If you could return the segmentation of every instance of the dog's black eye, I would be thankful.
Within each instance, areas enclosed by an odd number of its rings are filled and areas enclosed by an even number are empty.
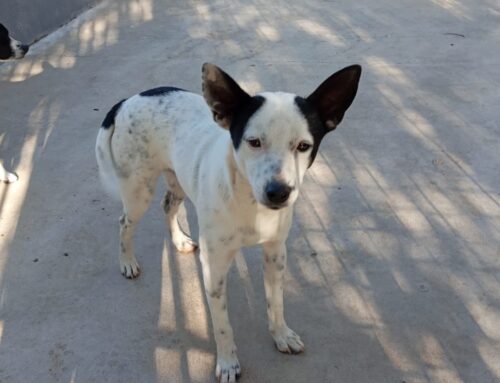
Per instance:
[[[311,146],[310,144],[305,142],[302,142],[297,146],[297,150],[301,152],[304,152],[308,150]]]
[[[261,147],[261,143],[260,139],[248,139],[247,141],[249,145],[253,148],[259,148]]]

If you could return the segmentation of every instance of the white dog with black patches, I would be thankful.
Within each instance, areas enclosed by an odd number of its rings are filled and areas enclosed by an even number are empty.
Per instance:
[[[96,154],[102,180],[112,190],[116,190],[121,197],[124,212],[120,220],[120,270],[128,278],[136,278],[141,272],[133,251],[132,238],[135,227],[148,208],[159,176],[164,175],[168,190],[162,203],[174,246],[181,252],[192,252],[199,246],[182,231],[177,220],[178,207],[186,196],[195,204],[199,225],[199,244],[205,290],[211,314],[217,349],[216,376],[220,382],[234,382],[241,373],[227,311],[226,292],[226,275],[235,256],[242,247],[262,244],[264,252],[264,280],[270,332],[279,351],[287,353],[301,353],[305,348],[299,336],[286,325],[283,306],[283,285],[287,255],[285,243],[292,221],[293,208],[306,170],[312,164],[323,136],[337,126],[356,95],[361,69],[358,65],[347,67],[332,75],[307,98],[280,92],[262,93],[252,97],[242,90],[230,76],[214,65],[203,64],[203,97],[177,88],[156,88],[134,96],[115,105],[107,115],[97,137]]]
[[[12,38],[9,34],[8,30],[4,25],[0,23],[0,61],[16,59],[22,59],[29,50],[29,46],[22,43]],[[0,181],[7,183],[15,182],[18,178],[16,174],[9,172],[4,169],[2,164],[0,162]]]

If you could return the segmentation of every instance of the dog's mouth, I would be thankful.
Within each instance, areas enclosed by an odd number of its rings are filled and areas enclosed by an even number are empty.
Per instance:
[[[279,210],[288,206],[289,206],[288,200],[287,202],[286,202],[279,204],[268,202],[263,202],[262,205],[272,210]]]

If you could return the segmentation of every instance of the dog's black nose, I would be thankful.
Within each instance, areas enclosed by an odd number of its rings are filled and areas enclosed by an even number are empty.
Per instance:
[[[266,185],[265,189],[266,197],[270,203],[278,205],[282,204],[287,201],[292,190],[291,187],[283,183],[276,181],[271,181]]]
[[[20,48],[25,55],[29,50],[29,45],[26,45],[24,44],[20,46]]]

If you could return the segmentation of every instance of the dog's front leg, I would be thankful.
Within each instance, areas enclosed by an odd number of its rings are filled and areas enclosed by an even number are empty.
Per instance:
[[[285,242],[268,242],[263,244],[264,256],[264,280],[267,303],[267,309],[269,328],[271,334],[279,351],[286,353],[299,353],[304,351],[304,345],[299,336],[287,326],[284,316],[283,295],[283,287],[287,256]]]
[[[211,314],[214,334],[217,348],[217,357],[216,376],[219,382],[230,383],[234,383],[241,373],[240,365],[236,353],[236,348],[233,338],[233,332],[228,318],[226,289],[227,273],[237,251],[232,251],[213,245],[207,246],[207,239],[200,240],[200,257],[202,265],[205,290]],[[218,242],[208,240],[210,244]]]

